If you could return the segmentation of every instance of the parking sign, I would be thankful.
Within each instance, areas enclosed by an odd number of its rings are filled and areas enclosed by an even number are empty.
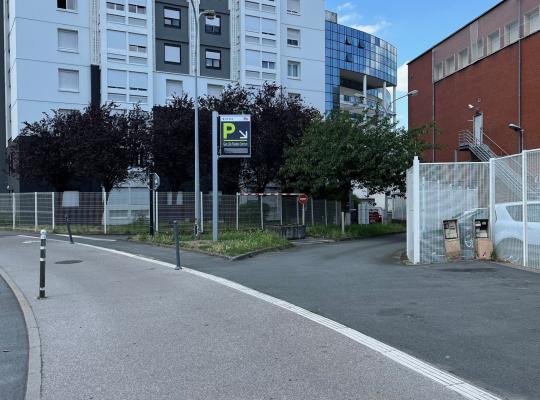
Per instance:
[[[251,158],[251,115],[220,115],[220,157],[225,158]]]

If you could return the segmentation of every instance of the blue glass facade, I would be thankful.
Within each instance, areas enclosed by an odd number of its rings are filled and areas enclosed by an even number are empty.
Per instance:
[[[358,78],[364,75],[375,78],[369,81],[381,82],[380,86],[376,87],[371,84],[369,94],[378,97],[382,92],[383,82],[386,82],[388,87],[397,85],[397,52],[396,48],[383,40],[367,33],[326,20],[325,54],[326,58],[325,67],[326,91],[325,106],[327,112],[340,108],[340,87],[343,86],[362,91],[362,81],[353,78],[357,72]],[[353,73],[343,77],[344,70]]]

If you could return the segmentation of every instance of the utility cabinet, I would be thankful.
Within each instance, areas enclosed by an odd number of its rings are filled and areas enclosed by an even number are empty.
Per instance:
[[[459,232],[458,226],[458,222],[455,218],[454,220],[443,220],[443,229],[445,249],[446,255],[448,259],[452,260],[460,258],[461,254],[461,248]]]
[[[476,219],[474,223],[475,243],[475,250],[477,259],[487,260],[491,259],[493,251],[493,243],[489,236],[489,219]]]

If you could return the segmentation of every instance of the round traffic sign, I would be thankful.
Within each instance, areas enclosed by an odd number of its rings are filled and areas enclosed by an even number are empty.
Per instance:
[[[306,194],[301,194],[298,196],[298,200],[299,204],[304,205],[308,204],[309,198]]]

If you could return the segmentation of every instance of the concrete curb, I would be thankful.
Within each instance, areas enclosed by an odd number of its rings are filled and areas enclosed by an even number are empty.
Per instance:
[[[16,284],[7,273],[0,266],[0,276],[3,278],[14,294],[22,310],[27,330],[29,348],[28,361],[27,381],[26,385],[25,400],[41,400],[41,394],[42,369],[41,360],[41,344],[38,325],[31,307],[25,296]]]

